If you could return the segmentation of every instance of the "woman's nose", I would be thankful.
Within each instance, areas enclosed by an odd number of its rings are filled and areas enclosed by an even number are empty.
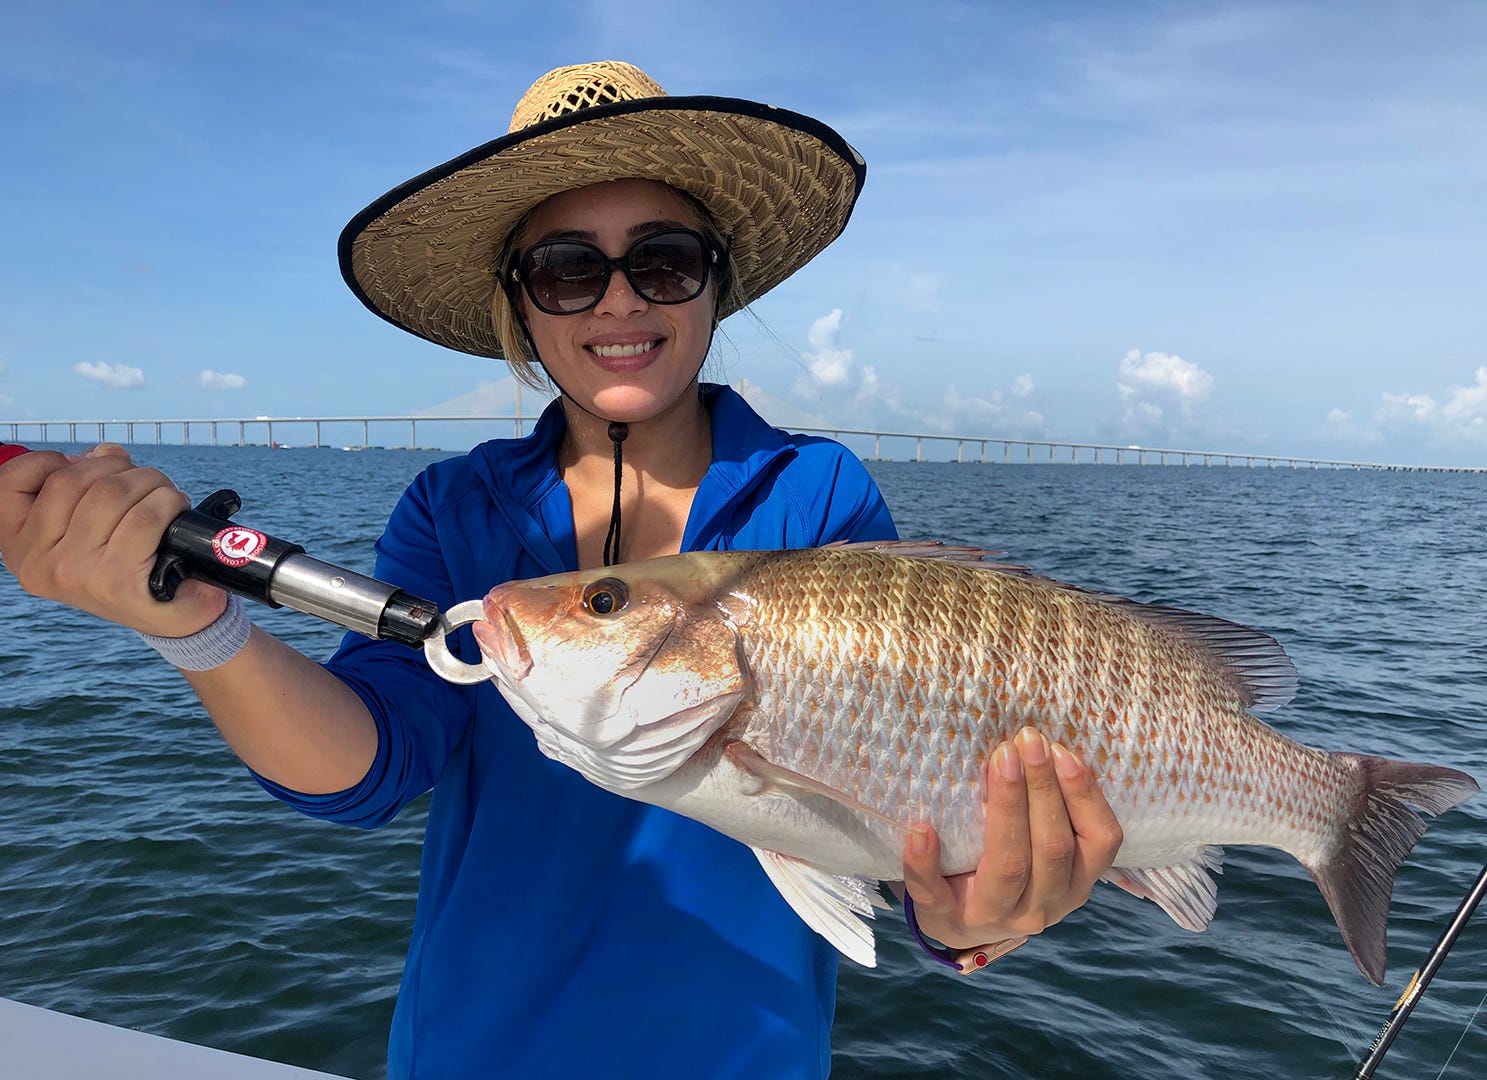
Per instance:
[[[606,289],[595,309],[596,313],[617,316],[626,316],[637,313],[648,306],[648,302],[633,289],[627,276],[619,265],[611,269]]]

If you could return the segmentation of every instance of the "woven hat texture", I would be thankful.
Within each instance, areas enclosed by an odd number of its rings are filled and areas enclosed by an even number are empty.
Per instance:
[[[536,81],[516,106],[507,135],[478,147],[403,184],[368,206],[347,225],[340,238],[340,268],[349,286],[369,308],[393,324],[436,343],[480,356],[501,356],[490,313],[501,247],[521,216],[557,192],[610,180],[633,178],[659,180],[694,196],[707,207],[731,245],[745,301],[757,299],[808,262],[842,232],[866,176],[863,160],[834,130],[810,117],[733,97],[670,97],[645,73],[629,64],[607,61],[554,70]]]

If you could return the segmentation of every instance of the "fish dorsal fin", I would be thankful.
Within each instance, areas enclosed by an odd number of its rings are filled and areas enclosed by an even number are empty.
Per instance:
[[[1203,931],[1210,923],[1217,908],[1217,887],[1209,871],[1222,872],[1222,848],[1209,846],[1202,849],[1192,860],[1164,867],[1150,868],[1111,867],[1101,879],[1138,897],[1155,901],[1179,926],[1191,931]]]
[[[1124,604],[1133,616],[1176,633],[1207,650],[1235,680],[1242,694],[1245,707],[1261,713],[1276,710],[1293,699],[1299,687],[1299,679],[1293,663],[1278,641],[1266,633],[1210,615],[1158,605],[1145,604],[1123,598],[1092,594],[1108,602]]]
[[[953,545],[935,541],[836,541],[823,546],[825,550],[850,551],[869,551],[897,557],[931,559],[968,564],[978,568],[1037,576],[1026,566],[989,561],[1005,552],[960,545]]]
[[[873,907],[885,905],[876,901],[878,883],[872,879],[832,875],[795,858],[755,846],[753,851],[770,880],[790,906],[810,928],[851,959],[866,967],[876,967],[875,941],[872,929],[864,920],[874,918]]]
[[[1300,684],[1293,664],[1278,641],[1268,634],[1215,616],[1161,605],[1145,604],[1125,597],[1093,590],[1034,573],[1026,566],[990,561],[1004,552],[932,542],[910,541],[869,541],[826,545],[830,549],[844,551],[872,551],[891,556],[942,560],[970,566],[983,571],[1013,575],[1109,604],[1118,605],[1133,617],[1179,635],[1208,652],[1233,679],[1245,707],[1264,713],[1281,707],[1293,698]]]

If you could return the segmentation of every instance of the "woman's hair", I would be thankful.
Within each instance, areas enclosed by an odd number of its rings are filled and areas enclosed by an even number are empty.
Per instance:
[[[538,390],[549,389],[548,380],[544,377],[530,340],[517,314],[515,303],[521,286],[511,280],[511,272],[517,256],[525,247],[531,220],[537,208],[535,207],[520,218],[502,247],[496,269],[496,286],[492,299],[492,317],[494,329],[502,348],[502,354],[519,382]],[[750,299],[742,295],[737,284],[739,277],[730,246],[704,204],[689,193],[672,188],[695,211],[699,223],[698,230],[708,242],[723,254],[723,263],[712,283],[715,290],[715,312],[726,308],[742,310]]]

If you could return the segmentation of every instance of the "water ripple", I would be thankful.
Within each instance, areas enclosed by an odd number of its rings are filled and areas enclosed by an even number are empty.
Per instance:
[[[423,804],[370,835],[299,818],[263,795],[224,748],[185,686],[128,633],[28,598],[0,573],[0,602],[23,631],[0,639],[0,995],[192,1041],[359,1077],[381,1076],[387,1026],[413,915]],[[1145,600],[1207,611],[1272,632],[1293,656],[1303,681],[1297,700],[1268,719],[1311,744],[1441,761],[1487,777],[1481,612],[1487,605],[1487,496],[1482,477],[1177,467],[916,465],[872,465],[905,536],[983,545],[1051,576]],[[1262,1078],[1348,1075],[1479,868],[1487,805],[1480,800],[1437,821],[1399,877],[1389,930],[1390,985],[1373,988],[1356,970],[1313,882],[1288,856],[1252,848],[1228,851],[1215,924],[1202,935],[1180,930],[1153,905],[1102,885],[1091,904],[974,980],[927,966],[894,914],[879,919],[881,967],[842,966],[835,1072],[839,1077]],[[403,485],[433,455],[159,447],[140,451],[198,497],[235,480],[246,504],[240,519],[358,570],[370,569],[370,546]],[[1487,934],[1470,927],[1390,1054],[1388,1076],[1436,1075],[1482,998]],[[294,613],[255,611],[255,620],[315,656],[329,653],[339,633]],[[1480,1074],[1487,1048],[1479,1017],[1446,1080]]]

